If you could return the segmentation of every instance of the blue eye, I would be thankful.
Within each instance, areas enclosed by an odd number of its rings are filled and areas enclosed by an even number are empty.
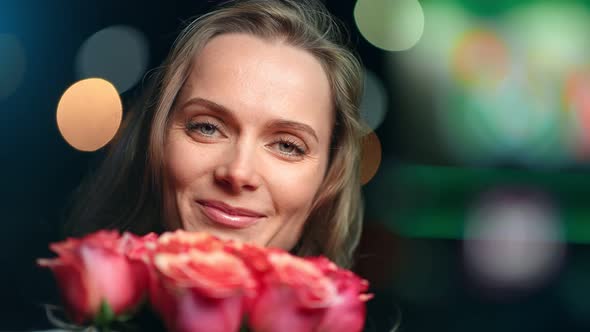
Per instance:
[[[188,122],[186,126],[189,131],[195,131],[205,136],[212,136],[220,129],[216,125],[209,122]]]
[[[286,139],[280,139],[274,143],[278,145],[278,149],[280,153],[291,157],[300,157],[305,155],[306,151],[304,147],[300,145],[293,141]]]

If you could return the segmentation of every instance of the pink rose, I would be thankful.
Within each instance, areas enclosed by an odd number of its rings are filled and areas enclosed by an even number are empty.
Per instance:
[[[190,233],[178,231],[163,235],[158,242],[158,247],[153,258],[153,265],[157,277],[152,284],[150,297],[155,310],[162,316],[169,330],[181,332],[216,331],[238,331],[243,317],[245,296],[252,295],[255,289],[256,283],[246,265],[237,257],[226,251],[222,241],[202,233]]]
[[[257,332],[286,331],[284,332],[295,331],[299,332],[314,331],[320,323],[328,307],[335,301],[337,294],[337,288],[330,278],[324,275],[323,271],[310,261],[293,256],[285,252],[272,251],[267,254],[270,268],[263,276],[258,296],[250,302],[248,322],[251,328]]]
[[[153,308],[161,317],[169,330],[179,332],[220,331],[237,331],[245,321],[254,332],[287,331],[357,332],[362,329],[365,317],[365,303],[371,296],[365,293],[368,287],[367,282],[349,271],[341,269],[325,258],[298,258],[284,251],[231,241],[224,241],[205,233],[193,233],[180,230],[158,236],[154,233],[141,237],[126,233],[121,236],[115,231],[101,231],[80,239],[71,239],[49,246],[58,254],[56,258],[39,260],[40,265],[51,268],[57,279],[67,311],[75,322],[81,324],[97,318],[103,303],[107,303],[115,315],[133,312],[147,294]]]
[[[324,258],[317,258],[312,261],[323,270],[325,275],[329,277],[336,287],[337,293],[331,304],[325,313],[319,326],[318,331],[327,332],[353,332],[362,331],[365,322],[366,310],[366,302],[373,296],[366,293],[368,286],[368,282],[360,278],[350,271],[338,268],[335,264]]]
[[[164,233],[158,238],[157,243],[156,251],[168,253],[185,253],[190,250],[195,249],[207,252],[219,250],[223,250],[225,246],[225,242],[207,233],[199,232],[190,232],[182,230],[175,230],[177,231]]]
[[[248,261],[257,263],[249,265],[257,269],[262,269],[260,290],[257,297],[252,299],[249,306],[249,325],[255,332],[288,331],[357,332],[363,329],[365,318],[365,302],[372,296],[365,294],[368,287],[368,283],[351,272],[339,268],[327,259],[322,257],[314,258],[299,258],[278,250],[266,249],[248,249],[240,248],[239,253]],[[260,252],[266,252],[267,262],[263,262]]]
[[[178,230],[173,232],[167,232],[161,235],[157,240],[153,249],[149,252],[150,258],[150,271],[149,294],[150,302],[155,309],[165,317],[168,317],[174,313],[167,313],[175,306],[171,303],[175,301],[169,294],[160,290],[161,286],[161,276],[157,269],[153,267],[154,258],[158,253],[173,254],[184,254],[191,250],[196,249],[207,252],[215,250],[222,250],[224,245],[219,239],[206,233],[198,232],[189,232],[182,230]]]
[[[109,305],[116,316],[131,310],[138,306],[144,297],[147,285],[147,271],[144,264],[127,256],[126,251],[140,250],[142,243],[142,238],[126,236],[126,240],[122,241],[118,233],[114,231],[101,231],[79,239],[68,239],[62,242],[50,244],[50,248],[59,256],[52,259],[41,259],[37,261],[39,265],[50,268],[55,276],[67,311],[75,322],[80,324],[95,318],[99,312],[103,301]],[[132,245],[124,241],[133,241]]]
[[[135,260],[139,260],[148,263],[152,252],[156,247],[156,243],[158,239],[158,235],[155,233],[150,233],[141,237],[127,232],[125,232],[121,237],[119,241],[119,250],[131,259]]]

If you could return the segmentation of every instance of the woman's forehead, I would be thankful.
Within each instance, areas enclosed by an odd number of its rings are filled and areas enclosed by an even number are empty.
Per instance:
[[[232,111],[246,113],[250,116],[279,116],[283,118],[298,118],[311,124],[319,130],[327,126],[327,131],[331,131],[333,112],[330,83],[320,62],[308,52],[283,43],[279,41],[267,41],[254,36],[243,34],[228,34],[216,37],[206,44],[203,50],[196,56],[190,73],[182,89],[179,104],[181,105],[192,98],[202,98],[219,104]]]
[[[277,83],[278,87],[287,86],[293,88],[302,88],[314,84],[310,87],[319,92],[330,91],[329,81],[322,65],[316,57],[306,50],[290,45],[279,39],[263,39],[253,35],[242,33],[231,33],[217,36],[210,40],[199,53],[194,56],[192,69],[187,83],[191,84],[203,76],[209,79],[211,75],[229,74],[236,81],[240,79],[248,79],[253,83],[271,81]]]

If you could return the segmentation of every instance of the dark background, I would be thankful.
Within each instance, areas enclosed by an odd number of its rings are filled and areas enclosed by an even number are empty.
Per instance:
[[[428,94],[419,101],[390,63],[404,63],[390,54],[371,45],[358,33],[353,16],[354,0],[326,0],[327,7],[345,23],[351,32],[352,40],[366,68],[375,74],[386,88],[387,114],[383,123],[375,131],[381,142],[382,162],[377,175],[364,188],[367,210],[367,221],[356,270],[371,281],[375,297],[369,304],[368,331],[387,331],[400,321],[402,331],[580,331],[590,329],[590,272],[589,266],[590,214],[586,201],[589,191],[586,162],[580,161],[549,167],[544,164],[524,165],[515,158],[503,156],[485,164],[469,162],[451,155],[434,130],[434,120],[426,117],[417,125],[408,114],[432,104]],[[148,70],[161,64],[184,21],[211,8],[215,1],[104,1],[4,1],[0,3],[0,33],[10,33],[19,37],[27,55],[23,82],[14,93],[0,100],[1,192],[3,231],[0,236],[1,280],[2,288],[0,330],[28,330],[48,328],[41,305],[56,298],[51,273],[35,267],[34,258],[49,257],[48,243],[60,239],[59,227],[70,193],[101,157],[102,150],[90,153],[76,151],[62,139],[55,121],[57,103],[65,89],[79,79],[73,67],[79,46],[95,32],[112,25],[129,25],[145,33],[149,47]],[[499,188],[520,200],[541,195],[548,197],[556,210],[563,235],[559,240],[563,253],[554,271],[545,275],[538,284],[512,285],[488,283],[473,276],[465,259],[465,223],[481,194]],[[498,27],[499,17],[513,8],[533,1],[500,1],[458,0],[453,2],[480,20]],[[139,85],[122,94],[125,103],[138,93]]]

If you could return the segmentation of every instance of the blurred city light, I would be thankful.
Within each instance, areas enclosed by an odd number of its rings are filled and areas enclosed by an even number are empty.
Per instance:
[[[68,88],[61,97],[57,109],[56,117],[59,130],[64,139],[74,148],[81,151],[94,151],[106,145],[114,136],[120,125],[122,117],[122,103],[116,89],[110,82],[97,78],[92,78],[79,81]]]
[[[511,63],[509,49],[502,39],[492,30],[476,29],[474,30],[468,30],[456,41],[456,45],[452,52],[451,59],[451,64],[452,72],[456,80],[463,83],[467,86],[484,84],[493,87],[503,81],[508,75]]]
[[[493,165],[506,163],[535,168],[565,167],[587,161],[590,156],[590,113],[585,111],[590,106],[588,74],[590,47],[590,9],[577,2],[535,2],[508,7],[495,17],[477,17],[455,1],[424,1],[425,28],[424,35],[415,47],[403,53],[385,55],[389,64],[391,77],[401,82],[420,108],[403,109],[407,114],[399,117],[406,120],[416,112],[433,119],[442,143],[436,148],[461,165]],[[421,126],[412,135],[432,134],[428,126]],[[408,140],[407,149],[412,150],[413,142]],[[419,101],[428,96],[431,104]]]
[[[570,149],[563,148],[567,143],[560,133],[566,122],[559,110],[559,93],[556,87],[538,96],[531,95],[530,82],[527,75],[519,71],[517,66],[513,66],[510,76],[496,86],[464,87],[456,85],[447,95],[453,94],[439,108],[439,121],[453,151],[463,162],[491,164],[498,160],[511,160],[523,165],[540,166],[559,166],[565,164],[571,157]]]
[[[354,18],[358,29],[365,39],[374,46],[389,51],[403,51],[411,48],[419,41],[422,35],[424,27],[424,14],[421,6],[418,0],[398,0],[394,1],[384,0],[357,0],[354,10]]]
[[[586,66],[572,71],[566,75],[564,82],[563,97],[563,101],[566,114],[573,120],[572,126],[576,131],[577,140],[576,155],[577,159],[582,160],[590,160],[590,66]]]
[[[364,120],[368,127],[367,129],[374,130],[382,123],[385,117],[387,109],[387,94],[383,84],[378,76],[372,72],[365,69],[364,89],[360,109],[362,119]]]
[[[76,71],[80,79],[95,77],[103,78],[113,83],[119,93],[122,93],[134,86],[141,78],[145,72],[148,64],[149,53],[147,39],[141,32],[134,28],[126,26],[111,26],[97,32],[87,39],[78,51],[76,62]]]
[[[497,190],[483,195],[481,200],[469,214],[465,227],[464,257],[467,267],[477,282],[491,288],[518,289],[528,289],[537,287],[554,274],[561,263],[565,250],[560,220],[550,201],[542,194],[526,190],[497,189]]]
[[[371,132],[365,135],[362,140],[361,163],[360,167],[361,179],[361,184],[365,184],[369,182],[373,177],[379,168],[381,162],[382,154],[382,150],[380,141],[378,137],[372,130]]]
[[[453,2],[447,1],[429,1],[422,4],[425,19],[423,35],[414,47],[404,52],[384,54],[386,58],[390,63],[392,77],[397,77],[401,71],[405,73],[404,80],[411,79],[416,79],[425,84],[441,83],[448,80],[452,70],[450,67],[452,54],[455,47],[455,41],[469,29],[475,25],[475,20],[468,15],[462,8]]]
[[[505,35],[509,39],[511,44],[527,64],[532,67],[531,71],[540,73],[543,79],[559,79],[573,66],[587,63],[590,52],[590,39],[588,35],[590,28],[590,12],[587,7],[572,1],[537,1],[526,5],[519,6],[511,10],[505,19],[499,22]]]
[[[8,97],[14,93],[23,81],[26,68],[26,52],[21,42],[18,37],[12,34],[4,33],[0,33],[0,100]]]

